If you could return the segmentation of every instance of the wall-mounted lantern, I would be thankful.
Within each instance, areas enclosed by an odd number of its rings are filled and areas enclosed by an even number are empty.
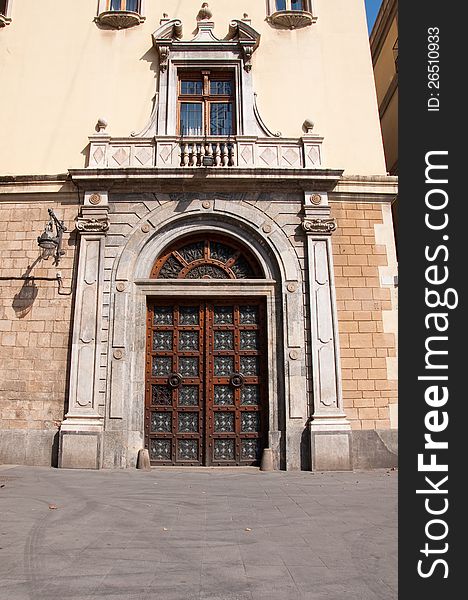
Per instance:
[[[48,209],[49,216],[49,220],[45,227],[44,232],[37,238],[38,244],[42,251],[42,258],[46,260],[51,256],[55,256],[55,263],[58,264],[61,258],[66,252],[61,248],[62,244],[62,239],[63,233],[67,230],[63,222],[58,220],[52,209]],[[54,224],[55,226],[55,236],[54,233]]]

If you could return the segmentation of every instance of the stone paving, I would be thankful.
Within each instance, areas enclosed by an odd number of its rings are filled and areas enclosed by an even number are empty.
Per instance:
[[[72,471],[43,468],[0,466],[0,600],[88,600],[99,598],[114,600],[389,600],[397,599],[397,475],[395,471],[313,474],[309,472],[284,472],[262,473],[255,469],[154,469],[150,472],[133,471]]]

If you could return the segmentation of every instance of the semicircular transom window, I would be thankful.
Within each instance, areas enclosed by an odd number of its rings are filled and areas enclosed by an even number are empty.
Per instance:
[[[151,274],[151,278],[166,279],[254,279],[265,278],[258,262],[249,251],[231,239],[202,236],[183,240],[169,247],[154,264]]]

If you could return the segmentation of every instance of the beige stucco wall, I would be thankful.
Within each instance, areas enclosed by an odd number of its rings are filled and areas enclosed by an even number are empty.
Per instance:
[[[88,134],[92,134],[98,117],[103,116],[109,121],[108,132],[114,136],[124,136],[143,127],[149,115],[158,72],[157,52],[152,48],[151,33],[157,28],[163,11],[184,21],[184,39],[191,39],[196,25],[195,17],[201,5],[199,0],[176,0],[146,1],[146,22],[136,27],[122,31],[100,29],[94,21],[98,0],[41,0],[15,0],[12,9],[12,23],[0,31],[0,79],[2,86],[0,105],[0,129],[2,136],[0,147],[0,173],[5,174],[53,174],[84,166]],[[275,31],[265,22],[266,0],[211,0],[217,36],[225,37],[231,18],[242,18],[244,11],[250,15],[253,25],[263,36],[253,60],[253,72],[259,107],[268,126],[286,136],[300,137],[304,118],[310,118],[316,123],[315,131],[324,137],[325,167],[346,169],[346,173],[368,175],[385,173],[363,0],[313,0],[318,21],[312,26],[296,31]]]

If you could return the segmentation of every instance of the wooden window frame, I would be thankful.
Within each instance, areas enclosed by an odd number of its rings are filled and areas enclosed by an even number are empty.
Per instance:
[[[182,103],[199,103],[203,105],[202,114],[202,133],[198,136],[183,136],[186,137],[211,137],[224,138],[236,135],[236,98],[235,75],[233,71],[220,71],[208,69],[203,69],[196,71],[190,70],[178,70],[177,95],[177,134],[182,137],[181,118],[181,107]],[[232,133],[225,135],[214,135],[209,132],[210,122],[210,108],[213,103],[230,103],[232,107]],[[210,82],[214,80],[219,81],[231,81],[231,95],[210,94]],[[183,81],[199,81],[202,80],[202,94],[182,94],[181,87]]]
[[[285,0],[285,9],[277,9],[277,0],[271,0],[270,4],[272,5],[270,9],[270,15],[272,12],[287,11],[295,11],[312,12],[311,0],[302,0],[303,5],[301,9],[293,9],[291,5],[292,5],[292,0]]]
[[[127,4],[127,0],[120,0],[120,8],[118,9],[112,9],[111,7],[113,0],[107,0],[106,2],[106,6],[105,10],[110,11],[122,11],[130,12],[126,5]],[[141,0],[137,0],[137,8],[135,11],[131,11],[131,12],[135,12],[139,14],[141,14],[141,4],[142,4]]]

